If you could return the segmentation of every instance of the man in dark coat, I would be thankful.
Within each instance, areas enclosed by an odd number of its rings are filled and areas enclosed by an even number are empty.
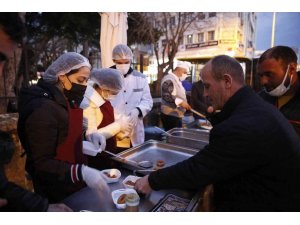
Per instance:
[[[269,49],[262,54],[258,61],[257,68],[257,73],[260,78],[261,85],[263,86],[263,90],[259,94],[262,98],[277,107],[289,121],[293,126],[300,138],[300,72],[297,72],[297,56],[294,51],[290,47],[284,46],[276,46]]]
[[[9,182],[5,176],[3,169],[3,165],[0,165],[0,211],[70,211],[72,210],[63,204],[48,204],[48,200],[44,198],[39,195],[26,190],[19,186],[11,182]],[[1,13],[0,16],[0,78],[2,78],[3,69],[6,61],[13,56],[15,50],[22,39],[23,24],[20,17],[19,17],[18,13]],[[6,148],[9,146],[1,145],[0,144],[0,148]],[[0,155],[1,160],[4,155]],[[6,149],[0,149],[1,150],[8,150]]]
[[[194,156],[173,166],[156,171],[137,181],[135,188],[140,192],[147,193],[153,190],[173,188],[190,189],[200,189],[209,184],[214,184],[215,206],[217,211],[300,211],[300,140],[292,127],[278,110],[255,94],[251,88],[245,86],[243,70],[238,61],[228,56],[222,55],[213,58],[206,64],[202,72],[202,77],[205,89],[205,95],[210,97],[213,109],[221,111],[212,117],[213,128],[210,133],[210,143]]]

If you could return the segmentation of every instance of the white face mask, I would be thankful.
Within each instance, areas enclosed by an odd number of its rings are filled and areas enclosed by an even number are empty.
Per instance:
[[[106,97],[105,100],[110,101],[114,100],[115,99],[117,95],[110,95]]]
[[[283,80],[281,84],[274,89],[269,92],[265,90],[267,94],[271,95],[269,96],[279,97],[283,95],[290,89],[291,83],[291,82],[293,75],[290,77],[290,82],[288,86],[286,87],[284,84],[288,75],[289,68],[289,64],[288,67],[286,71],[286,73]]]
[[[108,94],[110,93],[106,91],[102,91],[102,95],[103,99],[104,99],[108,101],[110,101],[116,98],[117,95]]]
[[[126,64],[116,64],[116,68],[124,75],[128,73],[126,72],[128,72],[130,67],[130,63]]]
[[[184,81],[186,79],[188,75],[185,73],[184,72],[180,78],[179,76],[180,81]]]

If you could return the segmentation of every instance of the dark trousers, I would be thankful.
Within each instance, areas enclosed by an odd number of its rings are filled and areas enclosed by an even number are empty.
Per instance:
[[[166,132],[167,131],[169,130],[178,127],[176,128],[181,128],[182,126],[182,118],[177,117],[163,114],[162,112],[161,114],[161,118],[163,126]]]

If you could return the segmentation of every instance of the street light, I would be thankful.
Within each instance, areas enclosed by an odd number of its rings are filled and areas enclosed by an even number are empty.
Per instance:
[[[275,34],[275,30],[276,16],[276,12],[273,12],[273,17],[272,28],[271,43],[271,47],[274,47],[274,42]]]

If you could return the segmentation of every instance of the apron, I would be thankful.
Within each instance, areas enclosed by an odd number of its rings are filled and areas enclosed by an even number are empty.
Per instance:
[[[87,160],[86,156],[82,153],[82,139],[83,123],[83,110],[80,108],[71,108],[68,103],[68,117],[69,115],[68,135],[66,139],[63,143],[58,146],[55,159],[73,164],[87,164]],[[78,182],[78,183],[70,185],[65,184],[65,187],[68,193],[72,193],[79,190],[86,185],[84,182]]]
[[[111,168],[116,166],[116,163],[111,160],[110,158],[111,156],[104,152],[100,153],[95,156],[88,156],[88,165],[92,167],[100,170],[103,169]],[[105,101],[105,103],[98,108],[101,112],[103,116],[102,122],[98,125],[97,129],[99,129],[108,125],[114,122],[115,121],[114,116],[114,111],[112,106],[110,102],[109,101]],[[106,140],[106,150],[110,151],[114,153],[118,153],[116,149],[116,140],[115,136],[112,137]]]

